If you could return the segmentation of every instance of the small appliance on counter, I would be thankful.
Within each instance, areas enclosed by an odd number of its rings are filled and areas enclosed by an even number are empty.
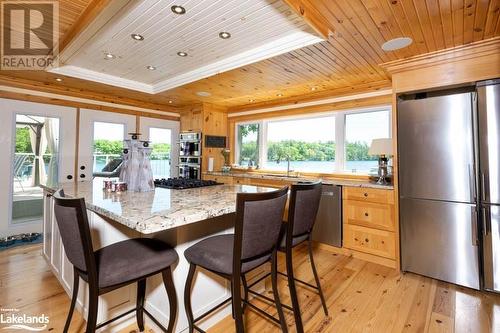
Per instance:
[[[156,187],[171,189],[181,189],[196,188],[210,186],[219,185],[223,184],[212,180],[202,180],[182,178],[169,178],[167,179],[155,179],[154,183]]]
[[[179,177],[187,179],[201,179],[201,146],[202,134],[199,132],[184,132],[180,133],[179,140]]]

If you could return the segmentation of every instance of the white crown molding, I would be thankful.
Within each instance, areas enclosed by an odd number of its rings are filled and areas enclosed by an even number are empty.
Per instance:
[[[137,81],[125,79],[120,77],[99,72],[94,71],[79,67],[70,65],[67,65],[48,70],[49,72],[58,74],[77,78],[101,83],[105,84],[133,90],[147,93],[152,94],[154,93],[154,86],[143,83]]]
[[[193,70],[156,83],[151,85],[137,81],[122,78],[118,76],[102,73],[71,65],[67,65],[48,70],[53,73],[101,83],[151,94],[159,93],[168,90],[224,72],[266,59],[323,41],[320,37],[303,31],[299,31],[265,44],[257,48],[252,49]]]
[[[25,94],[33,96],[43,97],[62,100],[80,103],[102,106],[115,108],[116,109],[120,109],[136,111],[158,114],[171,116],[176,117],[180,117],[179,113],[165,111],[161,111],[145,108],[138,107],[127,105],[94,100],[90,99],[70,96],[39,91],[21,88],[12,87],[10,86],[0,85],[0,91],[12,92],[13,93]]]
[[[376,91],[358,94],[342,96],[316,100],[307,102],[300,102],[296,104],[287,104],[271,107],[238,112],[228,114],[228,117],[234,117],[246,115],[265,113],[277,111],[295,109],[304,107],[321,105],[357,99],[361,99],[379,96],[392,95],[392,89],[385,89]]]

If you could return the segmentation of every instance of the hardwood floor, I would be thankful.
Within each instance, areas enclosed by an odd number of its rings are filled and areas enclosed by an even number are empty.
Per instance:
[[[334,253],[324,249],[316,249],[315,259],[330,313],[328,317],[324,316],[318,296],[309,289],[298,285],[298,289],[304,323],[305,331],[313,333],[340,332],[500,332],[500,295],[475,291],[409,273],[400,275],[392,269]],[[49,332],[62,332],[69,305],[69,298],[51,272],[41,254],[41,245],[29,245],[0,251],[0,308],[18,308],[22,313],[33,314],[44,313],[50,317]],[[278,327],[251,310],[247,310],[245,319],[248,333],[280,332]],[[313,281],[305,247],[298,247],[295,259],[296,275],[304,280]],[[227,333],[234,332],[233,320],[229,317],[219,323],[208,332],[213,333]],[[75,312],[72,324],[72,332],[83,332],[85,323],[80,314]],[[290,303],[286,281],[280,277],[280,293],[283,302]],[[269,313],[276,314],[275,309],[270,305],[257,300],[252,301]],[[288,324],[291,332],[295,331],[292,313],[286,313]],[[133,332],[137,327],[133,325],[122,332]]]

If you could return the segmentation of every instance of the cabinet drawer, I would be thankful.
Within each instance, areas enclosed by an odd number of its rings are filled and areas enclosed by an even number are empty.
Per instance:
[[[233,177],[229,176],[220,176],[208,175],[204,175],[203,178],[205,180],[211,180],[228,185],[232,185],[233,183]]]
[[[266,187],[281,188],[288,185],[288,183],[284,181],[280,181],[265,179],[249,179],[250,181],[250,185]]]
[[[344,247],[355,250],[392,259],[395,259],[395,233],[387,231],[367,228],[360,226],[344,224]]]
[[[366,202],[351,200],[344,200],[343,215],[344,223],[348,224],[357,225],[391,231],[395,231],[394,218],[394,210],[392,205],[386,204]]]
[[[381,203],[392,204],[394,203],[394,193],[392,190],[376,189],[371,188],[351,187],[346,186],[344,189],[344,199],[349,200],[355,200],[367,202]]]

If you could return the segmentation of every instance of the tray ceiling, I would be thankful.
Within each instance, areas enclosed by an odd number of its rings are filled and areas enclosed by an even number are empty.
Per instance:
[[[148,93],[157,93],[236,68],[281,54],[322,41],[309,26],[282,1],[270,0],[195,0],[185,1],[146,0],[142,1],[125,1],[110,5],[96,18],[91,27],[78,36],[60,56],[62,66],[50,71],[57,73]],[[186,9],[186,13],[182,15],[175,14],[170,8],[174,5],[181,5]],[[219,37],[219,32],[229,32],[232,38],[224,39]],[[131,34],[140,34],[145,40],[133,40]],[[178,56],[179,52],[187,53],[186,57]],[[106,58],[106,54],[113,54],[113,59]],[[149,70],[147,66],[153,66],[156,70]]]

